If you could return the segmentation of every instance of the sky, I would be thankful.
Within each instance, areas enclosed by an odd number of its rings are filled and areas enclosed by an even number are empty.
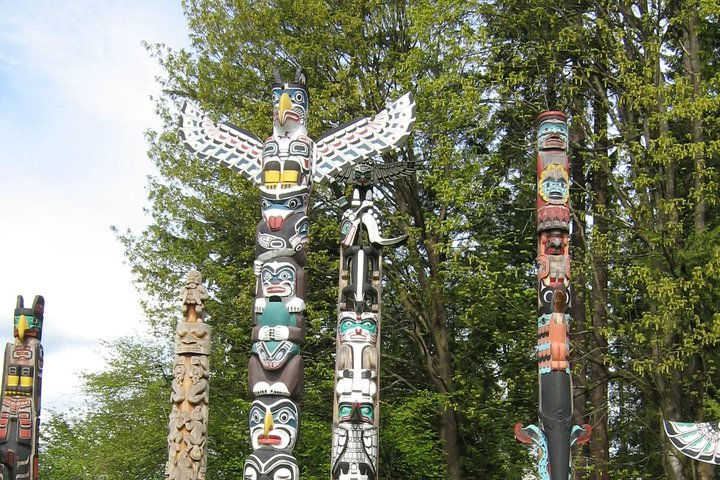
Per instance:
[[[42,344],[45,352],[41,408],[63,411],[82,403],[78,373],[103,368],[103,342],[124,336],[148,333],[123,248],[111,230],[111,226],[138,232],[149,222],[142,209],[147,206],[147,176],[153,173],[143,132],[159,125],[150,96],[160,92],[154,78],[162,72],[140,42],[163,43],[175,49],[187,46],[187,29],[179,0],[136,0],[114,1],[84,0],[0,0],[0,263],[0,346],[12,341],[12,319],[17,295],[23,295],[27,307],[38,293],[46,298]]]

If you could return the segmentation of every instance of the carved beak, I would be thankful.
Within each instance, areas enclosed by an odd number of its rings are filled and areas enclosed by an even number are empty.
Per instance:
[[[280,125],[284,125],[286,120],[285,115],[287,111],[291,111],[293,105],[288,94],[287,93],[283,93],[280,99],[279,104],[278,113],[279,121]]]
[[[266,412],[264,420],[264,435],[267,439],[271,430],[273,430],[274,426],[273,418],[270,409],[267,409]]]
[[[25,332],[28,328],[28,323],[26,318],[25,315],[21,315],[17,326],[18,338],[22,341],[24,340],[24,336]]]

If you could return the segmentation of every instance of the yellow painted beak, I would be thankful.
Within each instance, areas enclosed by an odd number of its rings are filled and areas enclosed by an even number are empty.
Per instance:
[[[269,408],[268,410],[267,408],[264,420],[264,436],[267,437],[272,429],[274,428],[274,424],[272,414]]]
[[[282,126],[285,122],[285,112],[292,110],[293,105],[288,94],[284,92],[280,98],[278,111],[279,121]]]
[[[28,328],[28,323],[26,318],[25,315],[21,315],[17,325],[18,337],[21,341],[23,341],[25,332]]]

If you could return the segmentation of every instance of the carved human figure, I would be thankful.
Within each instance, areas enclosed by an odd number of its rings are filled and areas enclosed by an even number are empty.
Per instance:
[[[202,284],[202,276],[200,272],[196,270],[190,270],[187,275],[184,287],[181,293],[181,300],[183,319],[187,322],[190,309],[193,310],[196,316],[202,318],[204,306],[204,301],[208,299],[209,295],[206,289]]]

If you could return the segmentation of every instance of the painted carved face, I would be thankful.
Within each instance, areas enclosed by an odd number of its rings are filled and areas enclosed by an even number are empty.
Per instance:
[[[353,174],[353,180],[357,185],[362,186],[366,186],[372,184],[372,165],[364,163],[356,164]]]
[[[296,212],[307,212],[307,206],[308,194],[302,194],[283,199],[263,198],[261,203],[262,215],[264,219],[271,231],[276,232],[281,230],[286,219]]]
[[[556,164],[550,164],[542,172],[539,180],[540,186],[539,195],[547,202],[553,204],[562,204],[566,203],[569,197],[569,183],[568,172],[562,165]]]
[[[250,454],[245,462],[243,480],[299,480],[299,468],[297,462],[294,457],[288,454],[278,452],[273,449],[259,449]]]
[[[261,275],[263,295],[265,298],[278,297],[290,297],[295,295],[295,287],[296,269],[290,262],[275,262],[264,263],[261,271]]]
[[[341,312],[338,325],[339,338],[341,343],[350,342],[362,342],[375,344],[377,340],[377,334],[378,330],[376,314],[366,312],[362,313],[348,312]]]
[[[557,119],[548,119],[540,124],[537,134],[537,145],[539,150],[556,149],[567,150],[568,130],[567,125],[564,121]]]
[[[261,221],[258,227],[257,234],[257,246],[264,250],[277,250],[287,248],[299,251],[306,246],[309,240],[309,218],[303,212],[292,214],[283,220],[281,229],[274,233],[267,222]]]
[[[249,416],[250,433],[253,449],[269,446],[278,449],[292,451],[296,443],[299,417],[298,407],[296,403],[284,397],[268,396],[261,396],[252,403]]]

